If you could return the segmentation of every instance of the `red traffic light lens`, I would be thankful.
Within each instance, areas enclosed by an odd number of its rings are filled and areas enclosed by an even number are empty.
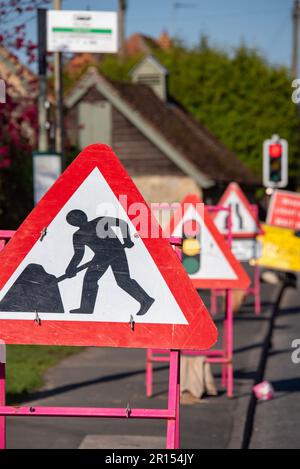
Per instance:
[[[281,157],[282,153],[282,146],[279,144],[271,144],[269,147],[269,153],[270,157],[274,158],[278,158]]]

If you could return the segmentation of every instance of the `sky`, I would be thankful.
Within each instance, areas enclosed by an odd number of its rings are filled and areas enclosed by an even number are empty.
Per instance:
[[[270,63],[290,66],[291,60],[292,36],[292,24],[291,15],[293,0],[138,0],[127,0],[128,5],[126,17],[126,37],[135,32],[140,32],[157,38],[164,29],[170,34],[178,36],[191,46],[197,43],[201,35],[205,34],[209,39],[212,45],[216,45],[229,51],[243,43],[252,48],[257,48]],[[62,0],[62,8],[68,10],[117,10],[117,0]],[[32,19],[28,23],[28,36],[36,42],[36,35],[35,20],[31,14]]]

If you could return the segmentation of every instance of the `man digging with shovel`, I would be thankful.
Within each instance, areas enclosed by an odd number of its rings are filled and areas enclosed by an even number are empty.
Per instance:
[[[129,228],[126,222],[117,218],[109,217],[101,217],[88,221],[86,214],[80,210],[72,210],[67,214],[66,219],[69,224],[79,228],[73,235],[74,254],[66,270],[66,276],[70,278],[74,277],[78,271],[78,266],[83,258],[86,246],[93,250],[94,256],[88,264],[87,270],[84,277],[80,308],[71,310],[70,313],[81,314],[92,314],[95,306],[98,290],[98,281],[110,266],[118,286],[140,303],[140,308],[136,315],[145,315],[155,300],[148,295],[138,283],[137,280],[131,279],[125,249],[131,249],[134,245],[130,238]],[[113,227],[120,228],[124,242],[123,244],[114,232]]]

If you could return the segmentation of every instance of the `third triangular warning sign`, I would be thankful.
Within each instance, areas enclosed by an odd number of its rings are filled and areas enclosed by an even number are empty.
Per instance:
[[[246,289],[250,283],[250,280],[246,273],[239,263],[233,255],[228,245],[215,226],[207,210],[199,198],[195,195],[189,195],[183,201],[181,205],[175,213],[171,221],[169,231],[172,236],[183,238],[182,251],[182,262],[186,269],[193,283],[196,288],[233,288]]]
[[[206,348],[211,346],[216,338],[216,330],[201,300],[198,296],[167,240],[163,239],[160,228],[158,238],[150,236],[152,225],[156,223],[150,210],[119,161],[110,148],[104,145],[92,145],[82,152],[46,194],[21,226],[1,255],[0,290],[0,315],[1,339],[8,343],[34,343],[45,344],[175,348]],[[145,231],[145,223],[149,229]]]
[[[217,205],[227,207],[231,206],[232,222],[232,236],[240,238],[252,238],[261,233],[261,230],[257,216],[254,212],[254,210],[240,186],[236,183],[232,182],[227,187],[225,191]],[[228,230],[228,213],[222,211],[213,213],[212,217],[219,231],[224,234],[227,234]]]

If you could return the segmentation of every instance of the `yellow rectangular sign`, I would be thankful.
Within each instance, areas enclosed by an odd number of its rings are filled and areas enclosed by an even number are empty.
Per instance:
[[[300,271],[300,237],[295,235],[295,231],[290,229],[266,225],[263,225],[262,228],[265,235],[261,235],[257,238],[261,244],[262,250],[261,256],[257,262],[258,265],[279,270],[292,271]]]

